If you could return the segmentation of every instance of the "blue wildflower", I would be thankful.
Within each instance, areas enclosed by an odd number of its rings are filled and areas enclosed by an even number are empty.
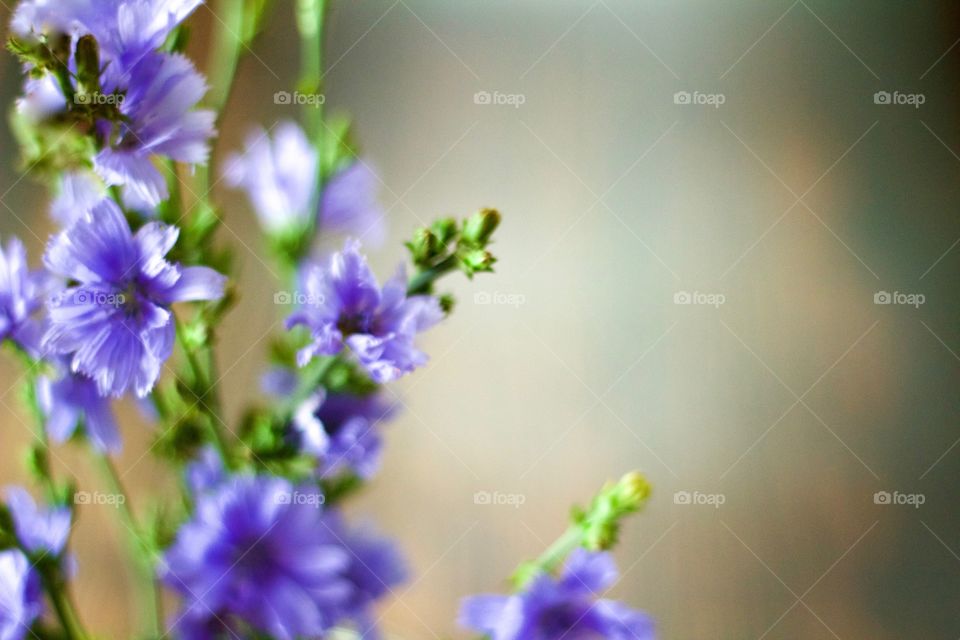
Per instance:
[[[42,306],[42,298],[52,286],[51,279],[41,270],[30,270],[27,264],[26,249],[20,240],[14,237],[8,239],[5,247],[0,247],[0,340],[10,339],[29,352],[36,354],[39,344],[42,331],[34,313]]]
[[[402,269],[381,289],[364,256],[360,255],[358,242],[348,239],[342,252],[334,254],[326,266],[314,264],[307,267],[303,278],[306,298],[310,303],[300,308],[287,319],[288,327],[304,324],[311,332],[312,343],[298,353],[299,363],[303,366],[316,355],[335,355],[347,346],[374,381],[381,383],[394,380],[424,364],[428,357],[413,344],[416,335],[438,323],[445,316],[436,298],[424,295],[407,296],[405,275]]]
[[[40,578],[32,568],[26,556],[18,550],[7,550],[0,552],[0,640],[23,640],[30,630],[31,625],[39,617],[43,610]]]
[[[348,468],[361,478],[370,479],[380,467],[382,441],[378,427],[380,422],[389,417],[392,408],[378,395],[359,396],[348,394],[331,394],[321,391],[303,402],[294,415],[293,427],[299,449],[318,458],[322,478],[333,476]]]
[[[71,519],[70,510],[66,507],[40,508],[27,491],[21,487],[9,486],[6,490],[6,504],[10,511],[19,542],[31,553],[45,552],[57,555],[64,550],[70,533]]]
[[[358,161],[334,174],[324,187],[319,204],[320,216],[318,221],[315,200],[318,178],[319,155],[299,125],[291,120],[277,124],[272,137],[261,128],[248,135],[243,153],[231,155],[224,174],[227,184],[245,191],[263,228],[271,233],[308,228],[316,222],[324,232],[358,234],[373,244],[381,242],[384,236],[383,213],[377,201],[377,177],[366,163]]]
[[[59,444],[68,440],[76,431],[81,424],[91,444],[98,452],[119,453],[122,446],[119,430],[112,410],[110,398],[101,396],[94,381],[81,374],[69,372],[66,367],[60,367],[63,371],[58,378],[39,376],[36,388],[38,405],[45,419],[45,428],[52,441]]]
[[[212,616],[228,624],[238,619],[280,640],[321,636],[334,624],[351,591],[350,582],[342,575],[349,565],[350,558],[323,524],[322,495],[308,488],[296,488],[285,479],[274,477],[236,476],[197,497],[195,515],[180,530],[172,547],[166,552],[161,574],[167,585],[183,594],[185,601],[184,615],[196,623]]]
[[[617,579],[617,569],[608,553],[593,553],[578,548],[569,557],[561,576],[557,579],[548,575],[540,575],[521,593],[509,596],[495,595],[481,595],[467,598],[462,605],[459,621],[464,627],[489,636],[491,640],[623,640],[651,640],[655,637],[652,620],[646,614],[632,610],[623,604],[597,597]]]
[[[200,266],[184,267],[168,262],[164,257],[173,246],[179,233],[177,228],[154,222],[145,225],[133,234],[121,211],[111,200],[103,200],[91,213],[51,239],[43,259],[49,271],[78,282],[48,302],[49,326],[43,338],[43,345],[55,353],[70,357],[70,369],[95,381],[100,394],[119,396],[131,387],[140,398],[150,392],[159,376],[162,365],[171,354],[175,335],[171,304],[177,302],[219,299],[223,293],[225,278],[210,268]]]

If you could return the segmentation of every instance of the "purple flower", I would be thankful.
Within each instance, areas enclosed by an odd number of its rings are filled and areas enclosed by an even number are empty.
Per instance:
[[[209,153],[208,141],[214,133],[214,112],[207,110],[193,110],[206,91],[205,81],[187,58],[177,54],[151,54],[141,59],[131,74],[120,109],[126,120],[103,130],[100,134],[111,143],[94,157],[94,168],[108,185],[123,185],[125,202],[132,208],[142,211],[149,211],[168,196],[166,180],[154,164],[154,157],[161,156],[180,162],[195,164],[205,163]]]
[[[119,453],[122,447],[122,442],[109,398],[101,396],[95,382],[81,374],[71,373],[65,370],[57,380],[44,376],[38,378],[36,390],[38,403],[46,421],[46,429],[53,443],[62,443],[68,440],[82,424],[93,447],[99,452]]]
[[[219,454],[216,449],[211,446],[207,446],[201,450],[199,457],[188,464],[185,470],[185,479],[192,493],[199,494],[218,487],[226,478],[226,473]]]
[[[90,171],[74,171],[64,174],[60,179],[58,196],[51,202],[50,214],[52,218],[66,228],[71,225],[81,217],[88,214],[106,195],[106,191],[100,179]]]
[[[524,592],[509,596],[493,595],[481,595],[468,598],[463,602],[459,622],[466,628],[488,635],[493,640],[653,640],[654,634],[653,622],[646,614],[632,610],[620,603],[596,597],[617,579],[617,570],[609,554],[576,549],[570,556],[559,579],[546,575],[538,576]]]
[[[393,588],[406,580],[407,572],[404,562],[394,544],[369,530],[348,528],[338,513],[328,512],[324,522],[327,529],[348,554],[349,563],[343,575],[351,586],[349,596],[342,606],[340,622],[350,621],[364,640],[374,640],[379,638],[372,607],[380,599],[392,592]]]
[[[24,554],[17,550],[0,551],[0,640],[23,640],[33,623],[43,610],[40,579]]]
[[[369,479],[379,470],[382,443],[377,424],[389,416],[391,409],[378,395],[361,396],[346,394],[331,394],[321,391],[308,399],[297,409],[293,421],[293,427],[301,450],[318,458],[322,477],[330,477],[348,468],[362,478]]]
[[[49,326],[43,339],[43,345],[58,354],[70,356],[70,369],[94,380],[101,395],[119,396],[131,387],[140,398],[150,392],[159,376],[162,365],[173,351],[174,327],[170,305],[175,302],[218,299],[222,294],[226,278],[206,266],[183,267],[168,262],[164,257],[177,241],[178,228],[154,222],[145,225],[134,234],[117,206],[111,200],[104,200],[71,227],[52,238],[44,256],[45,265],[52,272],[77,282],[48,303]]]
[[[285,121],[276,125],[272,141],[267,132],[261,129],[252,132],[248,135],[244,152],[230,157],[225,173],[225,183],[235,188],[243,188],[251,202],[261,225],[267,231],[273,233],[286,230],[307,228],[312,223],[310,208],[318,177],[318,155],[316,149],[310,144],[303,131],[295,122]]]
[[[435,297],[420,295],[407,297],[405,275],[402,269],[381,289],[366,260],[359,252],[359,243],[348,239],[342,252],[332,255],[327,266],[309,265],[303,278],[307,299],[312,303],[299,309],[288,318],[287,326],[304,325],[310,330],[312,342],[297,354],[301,367],[316,355],[333,355],[348,347],[374,380],[379,383],[392,381],[424,364],[428,357],[414,346],[416,334],[433,326],[443,318],[443,312]]]
[[[206,90],[205,81],[186,57],[157,51],[173,29],[200,4],[200,0],[31,0],[19,5],[11,24],[13,30],[23,36],[54,32],[68,33],[75,38],[90,34],[98,41],[102,71],[100,81],[102,93],[122,96],[118,103],[123,120],[115,123],[104,119],[96,123],[96,134],[103,149],[93,159],[94,169],[109,186],[122,185],[125,205],[142,212],[149,212],[168,196],[166,181],[154,164],[154,158],[162,157],[190,164],[206,163],[209,151],[208,141],[214,135],[214,113],[208,110],[194,110]],[[59,86],[48,77],[27,85],[28,98],[21,101],[20,110],[35,118],[50,114],[59,94],[60,111],[66,108],[65,98]]]
[[[280,640],[320,636],[334,624],[351,591],[351,584],[343,575],[350,562],[347,552],[339,546],[323,522],[322,495],[313,490],[295,487],[282,478],[238,476],[197,497],[195,515],[180,530],[174,543],[165,555],[161,574],[167,585],[183,594],[185,601],[185,615],[196,621],[212,616],[229,624],[236,618]]]
[[[11,486],[6,488],[7,504],[14,522],[17,538],[29,552],[46,552],[58,555],[64,550],[70,533],[71,521],[71,513],[67,507],[39,508],[28,492],[21,487]]]
[[[324,230],[353,234],[363,239],[367,243],[376,247],[382,244],[386,234],[385,213],[377,201],[377,189],[379,182],[376,174],[366,162],[358,160],[332,176],[324,187],[320,208],[320,227]]]
[[[40,325],[33,316],[43,303],[41,299],[50,287],[50,278],[42,271],[28,269],[26,251],[21,241],[15,237],[10,237],[4,247],[0,247],[0,340],[11,339],[29,352],[36,354],[39,345]]]
[[[277,124],[272,137],[261,128],[248,134],[244,153],[231,156],[224,174],[227,184],[245,191],[263,228],[269,232],[306,229],[317,222],[322,231],[362,235],[373,244],[382,242],[384,234],[383,213],[376,199],[378,182],[375,174],[365,162],[358,161],[334,174],[325,186],[319,203],[320,217],[316,220],[315,201],[318,178],[318,153],[298,124],[291,120]]]

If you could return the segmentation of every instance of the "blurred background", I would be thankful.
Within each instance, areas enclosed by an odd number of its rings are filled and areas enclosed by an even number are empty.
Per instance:
[[[611,595],[654,614],[663,638],[956,638],[960,631],[960,515],[956,490],[960,466],[960,297],[960,180],[960,10],[954,3],[800,0],[756,2],[594,0],[358,0],[334,4],[327,47],[326,108],[353,113],[367,160],[379,170],[391,236],[372,261],[385,277],[404,256],[400,243],[419,225],[440,214],[465,214],[485,205],[502,209],[496,275],[447,282],[460,299],[456,314],[422,340],[431,364],[393,387],[405,409],[388,427],[384,472],[351,508],[405,545],[415,577],[381,609],[387,634],[400,639],[464,636],[454,622],[460,596],[499,589],[518,561],[536,555],[564,529],[570,503],[586,501],[605,480],[639,467],[656,487],[648,509],[629,523],[616,554],[624,576]],[[229,228],[219,238],[238,245],[242,301],[224,328],[219,358],[227,404],[233,416],[257,393],[269,331],[280,328],[271,296],[280,286],[264,263],[254,215],[239,194],[221,191]],[[249,128],[297,116],[296,107],[274,105],[273,92],[295,88],[298,53],[290,1],[281,0],[263,36],[244,60],[216,153],[235,151]],[[106,505],[85,510],[76,535],[80,608],[105,638],[130,635],[134,620],[121,533]],[[22,236],[38,259],[50,230],[45,190],[18,172],[15,145],[3,130],[0,194],[31,226],[0,214],[0,233]],[[132,406],[124,406],[127,446],[118,464],[132,490],[148,491],[167,482],[146,452],[152,436]],[[1,398],[3,450],[21,451],[30,438],[30,423],[13,390]],[[95,488],[99,481],[79,451],[58,450],[57,467]],[[215,3],[196,12],[191,56],[202,66]],[[1,57],[3,104],[12,105],[20,74],[11,56]],[[20,370],[4,360],[0,388],[11,387]],[[24,480],[22,465],[0,469],[3,482]]]

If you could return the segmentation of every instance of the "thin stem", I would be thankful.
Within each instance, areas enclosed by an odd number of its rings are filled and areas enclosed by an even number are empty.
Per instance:
[[[323,43],[326,0],[297,0],[296,9],[296,22],[301,44],[301,72],[300,87],[302,91],[312,94],[320,94],[323,86]],[[323,107],[320,100],[304,102],[303,115],[308,135],[314,142],[318,149],[322,149]]]
[[[129,532],[128,540],[132,558],[141,571],[140,598],[145,608],[146,623],[153,635],[160,635],[163,625],[162,614],[158,606],[160,594],[154,570],[154,550],[139,525],[123,482],[111,458],[107,455],[99,455],[104,474],[114,494],[120,498],[117,502],[121,520]]]

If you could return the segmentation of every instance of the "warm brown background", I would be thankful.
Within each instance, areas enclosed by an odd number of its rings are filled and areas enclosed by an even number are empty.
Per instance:
[[[392,238],[375,262],[385,275],[403,255],[399,243],[421,220],[491,204],[503,209],[498,275],[452,284],[462,301],[454,317],[424,340],[432,364],[395,387],[408,409],[389,427],[385,471],[355,507],[404,542],[418,577],[384,608],[386,629],[397,638],[449,637],[460,595],[497,588],[519,559],[538,553],[562,528],[569,502],[586,499],[605,478],[641,467],[657,486],[650,508],[630,526],[616,555],[627,574],[613,593],[655,614],[664,638],[956,638],[960,633],[960,513],[957,506],[960,334],[956,280],[960,266],[958,82],[960,23],[951,3],[804,0],[767,2],[507,1],[341,1],[330,21],[328,104],[354,113],[369,160],[381,170]],[[223,191],[230,242],[239,239],[243,301],[226,326],[220,358],[227,406],[233,414],[256,393],[266,333],[277,321],[271,297],[279,286],[260,260],[256,225],[243,200]],[[80,562],[79,597],[86,618],[106,637],[129,636],[133,615],[119,531],[107,506],[84,510],[75,539]],[[293,108],[273,106],[273,92],[294,87],[297,51],[289,0],[278,0],[278,13],[242,69],[218,153],[236,148],[247,127],[297,115]],[[4,131],[0,195],[30,228],[3,212],[0,231],[23,236],[37,255],[50,230],[43,191],[15,171],[15,149]],[[153,491],[162,475],[145,452],[151,436],[127,406],[127,448],[119,464],[133,489]],[[27,420],[12,392],[2,396],[3,482],[22,479],[19,453],[28,439]],[[58,469],[98,486],[83,455],[69,448],[58,451]],[[677,290],[724,293],[721,309],[672,304]],[[924,293],[921,309],[873,304],[876,290]],[[725,94],[722,108],[673,104],[673,93],[680,90]],[[724,494],[721,509],[673,504],[677,490]],[[921,509],[873,504],[879,490],[925,494]],[[925,94],[922,108],[873,104],[877,90]],[[477,490],[523,494],[520,508],[474,505]],[[480,91],[524,94],[521,108],[474,104],[474,93]],[[522,307],[473,304],[474,292],[523,295]],[[0,68],[5,105],[17,91],[17,66],[7,56]],[[197,61],[212,14],[204,7],[195,15]],[[9,388],[19,371],[4,359],[0,388]]]

